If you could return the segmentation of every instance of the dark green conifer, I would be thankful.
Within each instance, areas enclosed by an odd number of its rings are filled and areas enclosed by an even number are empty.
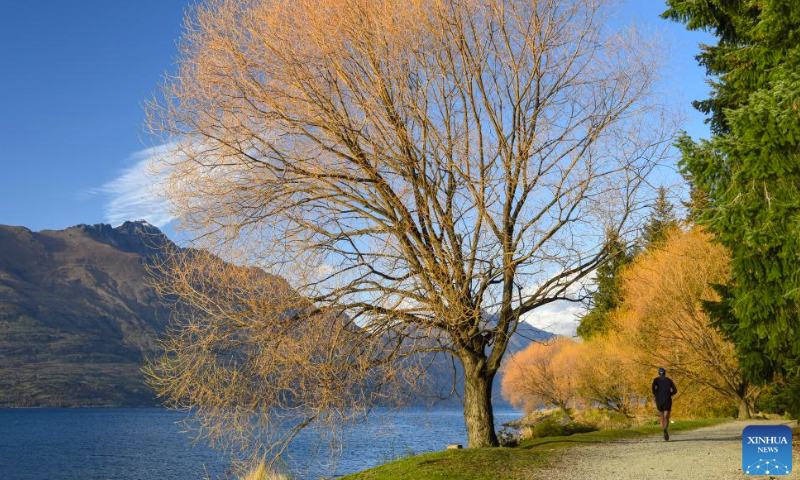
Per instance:
[[[694,103],[699,110],[709,115],[712,139],[697,142],[684,135],[678,142],[682,155],[681,165],[699,195],[708,199],[698,216],[730,251],[732,258],[732,277],[729,284],[718,288],[724,299],[709,306],[716,324],[736,345],[742,363],[751,378],[765,382],[779,374],[793,386],[800,370],[800,110],[800,2],[796,0],[668,0],[669,9],[663,16],[685,23],[689,29],[709,31],[718,37],[717,45],[703,46],[697,61],[707,69],[713,89],[709,99]]]
[[[621,295],[619,277],[623,267],[633,259],[633,253],[616,233],[610,232],[607,236],[606,247],[607,260],[599,266],[596,272],[595,283],[595,290],[592,295],[591,305],[588,311],[580,320],[577,332],[582,338],[587,339],[607,331],[609,313],[619,306],[621,301]]]
[[[658,189],[657,197],[651,209],[651,212],[642,230],[641,238],[644,248],[648,248],[664,241],[668,235],[669,231],[677,227],[678,222],[674,212],[674,207],[667,197],[667,190],[663,186]]]

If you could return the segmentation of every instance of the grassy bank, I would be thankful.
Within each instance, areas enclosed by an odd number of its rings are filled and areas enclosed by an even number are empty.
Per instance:
[[[566,449],[575,446],[642,436],[660,433],[660,427],[650,425],[625,429],[612,429],[561,437],[538,438],[524,441],[517,447],[509,448],[453,450],[434,452],[396,461],[371,469],[343,477],[342,480],[527,480],[535,478],[535,471],[546,466],[558,458]],[[709,426],[727,421],[730,419],[706,419],[702,420],[676,421],[669,429],[674,432]]]

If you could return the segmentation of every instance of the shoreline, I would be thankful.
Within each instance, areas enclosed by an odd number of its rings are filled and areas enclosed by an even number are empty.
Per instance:
[[[502,447],[487,449],[471,449],[440,451],[410,457],[352,474],[337,478],[337,480],[410,480],[422,478],[434,478],[443,480],[528,480],[539,478],[542,473],[553,467],[571,450],[588,445],[600,445],[614,442],[639,440],[660,434],[661,429],[657,426],[648,425],[623,429],[610,429],[559,437],[547,437],[525,440],[515,447]],[[717,418],[696,420],[676,420],[671,431],[678,433],[734,422],[733,418]]]

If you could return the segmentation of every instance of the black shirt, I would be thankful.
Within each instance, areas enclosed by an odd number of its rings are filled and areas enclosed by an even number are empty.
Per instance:
[[[657,402],[664,402],[670,400],[672,396],[677,393],[677,388],[671,379],[665,376],[659,376],[654,379],[652,383],[652,392]]]

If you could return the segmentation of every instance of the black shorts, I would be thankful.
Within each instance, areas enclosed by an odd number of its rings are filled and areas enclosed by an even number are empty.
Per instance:
[[[671,411],[672,402],[671,398],[667,400],[663,401],[656,401],[656,406],[659,412]]]

